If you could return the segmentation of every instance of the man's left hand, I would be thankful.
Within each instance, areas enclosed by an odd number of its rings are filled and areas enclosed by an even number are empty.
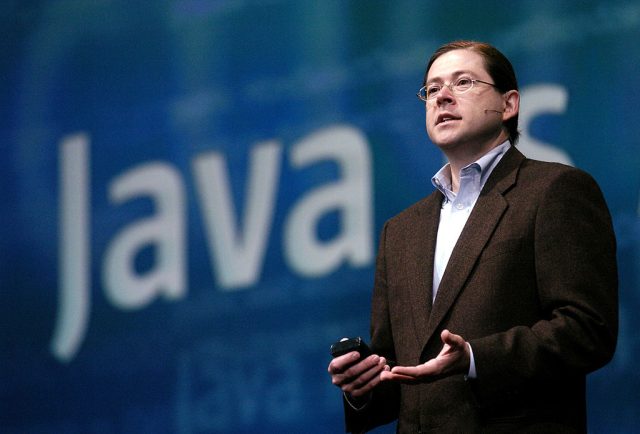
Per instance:
[[[444,345],[438,356],[418,366],[397,366],[389,371],[383,371],[380,375],[381,381],[396,381],[404,383],[416,383],[432,381],[439,378],[451,375],[468,373],[470,361],[470,350],[466,342],[461,336],[454,334],[447,330],[443,330],[441,334],[441,339]]]

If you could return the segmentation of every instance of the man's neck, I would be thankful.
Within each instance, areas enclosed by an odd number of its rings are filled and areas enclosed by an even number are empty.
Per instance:
[[[458,192],[460,180],[460,172],[462,168],[476,161],[493,149],[503,143],[509,138],[503,131],[495,140],[490,142],[484,146],[459,146],[452,149],[445,149],[443,152],[448,161],[450,166],[452,191],[456,193]]]

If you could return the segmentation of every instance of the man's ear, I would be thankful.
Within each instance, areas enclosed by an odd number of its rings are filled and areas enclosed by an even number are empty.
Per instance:
[[[504,100],[503,109],[503,121],[510,119],[519,113],[519,108],[520,96],[518,90],[511,90],[503,94],[503,102]]]

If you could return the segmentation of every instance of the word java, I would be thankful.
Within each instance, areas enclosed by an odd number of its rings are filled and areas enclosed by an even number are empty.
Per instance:
[[[343,264],[357,267],[369,265],[373,259],[372,236],[372,168],[370,151],[366,138],[360,131],[348,126],[333,126],[312,133],[290,147],[288,154],[289,163],[294,170],[322,162],[331,162],[338,167],[338,178],[306,192],[287,212],[282,233],[282,249],[285,261],[293,272],[304,277],[320,277],[330,273]],[[118,308],[129,310],[142,308],[158,297],[175,300],[185,297],[187,290],[187,212],[185,180],[175,166],[166,162],[146,162],[114,177],[107,187],[109,202],[116,207],[134,199],[150,199],[154,206],[152,215],[137,219],[120,230],[108,244],[100,268],[102,288],[108,301]],[[256,144],[251,148],[246,174],[243,216],[236,215],[226,158],[222,153],[212,151],[196,156],[192,164],[194,182],[216,286],[225,292],[249,288],[259,281],[275,210],[283,157],[283,145],[276,140]],[[90,316],[92,253],[90,150],[90,137],[84,133],[62,138],[59,150],[60,215],[59,224],[59,302],[55,328],[51,343],[51,352],[61,361],[70,361],[76,354],[85,336]],[[318,238],[318,224],[322,217],[337,210],[340,217],[339,230],[331,239]],[[143,272],[136,269],[135,261],[141,250],[154,248],[154,264]]]

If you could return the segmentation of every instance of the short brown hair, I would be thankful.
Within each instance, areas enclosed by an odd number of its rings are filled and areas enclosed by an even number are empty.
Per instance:
[[[473,51],[482,56],[487,72],[491,77],[496,88],[502,93],[512,90],[518,90],[518,86],[514,68],[509,60],[496,48],[490,44],[481,42],[464,40],[458,40],[443,45],[434,52],[429,61],[424,75],[423,86],[426,82],[428,73],[434,61],[442,55],[450,51],[461,49],[465,49]],[[520,134],[518,130],[518,113],[516,115],[505,122],[504,125],[509,134],[509,140],[514,146],[517,142]]]

